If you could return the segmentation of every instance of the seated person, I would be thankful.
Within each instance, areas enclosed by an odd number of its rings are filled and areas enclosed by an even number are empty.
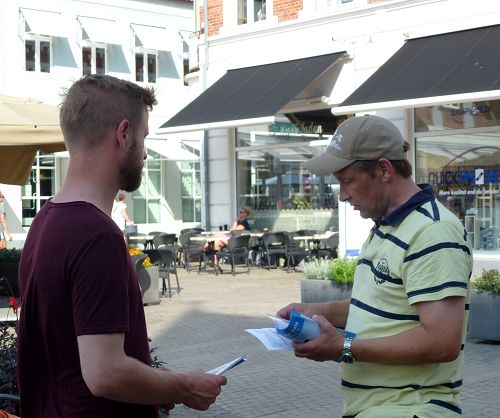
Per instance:
[[[250,208],[242,207],[239,211],[238,215],[235,221],[230,229],[230,233],[236,231],[251,230],[250,225],[248,221],[248,217],[250,216],[251,212]],[[213,248],[215,251],[219,251],[223,248],[228,244],[228,239],[221,239],[223,240],[218,240],[214,242]],[[218,265],[218,259],[215,255],[215,264]]]

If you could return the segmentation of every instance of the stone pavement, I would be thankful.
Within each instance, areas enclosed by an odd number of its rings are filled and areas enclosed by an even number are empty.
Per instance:
[[[247,358],[247,362],[227,372],[228,381],[217,401],[207,412],[197,412],[179,405],[171,413],[171,417],[213,417],[236,418],[269,417],[323,418],[342,417],[342,399],[340,391],[339,364],[332,362],[319,363],[295,357],[291,352],[269,352],[255,337],[243,331],[248,328],[272,327],[272,323],[266,316],[292,301],[300,301],[300,282],[303,274],[278,270],[252,269],[251,274],[240,273],[233,277],[229,272],[216,276],[211,274],[192,272],[188,273],[179,269],[182,292],[161,300],[160,304],[145,307],[149,335],[160,359],[166,361],[169,368],[176,371],[187,371],[195,368],[210,369],[242,355]],[[468,418],[487,417],[500,417],[500,344],[472,341],[465,345],[466,361],[464,378],[463,401],[464,416]]]

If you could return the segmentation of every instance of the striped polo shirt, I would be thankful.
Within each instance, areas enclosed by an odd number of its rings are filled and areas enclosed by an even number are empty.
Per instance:
[[[371,407],[379,405],[419,405],[414,414],[420,411],[423,416],[456,417],[461,414],[458,389],[462,384],[463,362],[463,344],[465,340],[468,314],[469,280],[472,269],[472,252],[466,241],[466,232],[460,221],[435,198],[430,185],[420,185],[421,191],[383,220],[377,221],[362,249],[356,272],[346,329],[357,333],[359,340],[393,335],[420,325],[416,302],[439,300],[452,296],[467,297],[461,353],[455,361],[444,363],[399,365],[358,362],[342,365],[342,387],[344,394],[344,417],[351,417]]]

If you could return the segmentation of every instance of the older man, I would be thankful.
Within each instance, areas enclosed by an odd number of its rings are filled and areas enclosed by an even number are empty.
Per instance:
[[[469,279],[472,268],[472,258],[465,231],[459,220],[435,198],[430,185],[416,185],[411,177],[412,169],[406,157],[408,146],[395,125],[378,116],[362,116],[349,119],[339,126],[325,152],[305,163],[305,167],[318,174],[334,174],[340,183],[339,200],[348,203],[364,217],[373,219],[375,224],[363,246],[356,271],[351,300],[318,304],[292,304],[278,311],[279,316],[288,318],[291,308],[319,320],[321,335],[312,341],[295,345],[295,355],[319,361],[342,358],[342,388],[344,395],[344,417],[369,418],[431,418],[456,417],[461,414],[459,393],[463,370],[463,346],[466,334]],[[356,334],[355,338],[345,337],[333,327],[343,327]]]

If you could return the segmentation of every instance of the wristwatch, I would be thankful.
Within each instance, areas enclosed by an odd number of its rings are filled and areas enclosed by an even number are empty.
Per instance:
[[[354,337],[345,337],[344,341],[343,348],[341,355],[341,361],[345,363],[353,363],[355,360],[351,350],[351,346],[354,339]]]

